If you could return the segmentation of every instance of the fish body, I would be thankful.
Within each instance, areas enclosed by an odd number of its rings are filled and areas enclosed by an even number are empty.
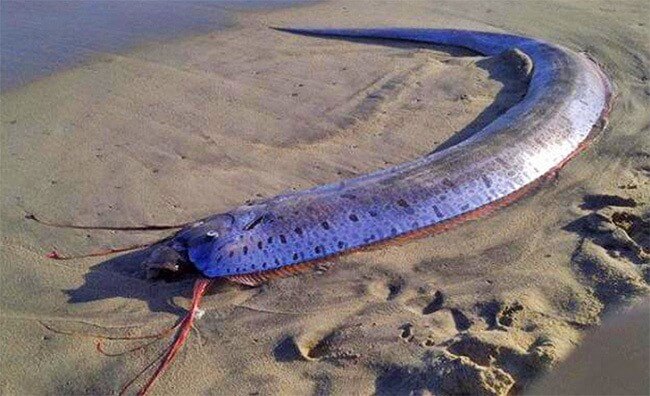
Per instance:
[[[488,212],[517,198],[580,151],[607,117],[611,99],[611,85],[597,64],[584,55],[540,40],[505,34],[443,29],[391,29],[335,29],[287,30],[294,33],[311,35],[404,40],[463,47],[487,56],[515,50],[532,62],[529,87],[522,100],[473,136],[454,146],[393,167],[358,177],[279,196],[204,219],[181,230],[169,240],[169,246],[184,256],[207,278],[227,277],[243,283],[256,284],[267,278],[266,274],[287,272],[292,268],[424,230],[456,223]]]

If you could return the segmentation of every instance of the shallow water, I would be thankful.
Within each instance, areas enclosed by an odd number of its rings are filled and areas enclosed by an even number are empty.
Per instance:
[[[193,34],[226,28],[234,23],[228,10],[286,6],[306,2],[295,0],[265,1],[261,0],[220,0],[198,1],[161,0],[141,1],[96,1],[88,0],[66,1],[55,0],[39,1],[2,1],[0,9],[0,90],[12,89],[41,77],[86,61],[97,53],[122,51],[153,40],[165,40],[189,34]]]

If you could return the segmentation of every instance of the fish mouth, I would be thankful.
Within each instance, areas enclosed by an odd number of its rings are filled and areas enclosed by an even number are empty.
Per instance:
[[[196,269],[187,256],[186,250],[176,250],[174,244],[169,242],[151,247],[151,251],[142,263],[143,268],[146,274],[146,278],[152,280],[178,281],[186,278],[188,274],[196,274]]]

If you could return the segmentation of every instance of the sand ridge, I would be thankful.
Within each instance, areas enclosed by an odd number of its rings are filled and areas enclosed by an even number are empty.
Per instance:
[[[146,281],[139,253],[100,260],[52,262],[41,255],[53,247],[72,252],[154,239],[166,233],[87,232],[46,228],[22,218],[26,210],[49,218],[91,224],[131,224],[188,221],[256,199],[364,173],[425,154],[455,136],[473,132],[517,101],[526,86],[501,63],[456,50],[390,42],[349,42],[295,36],[269,30],[267,26],[421,26],[500,30],[540,37],[592,55],[613,79],[618,97],[608,128],[590,148],[537,193],[500,212],[441,235],[377,251],[354,254],[316,272],[249,289],[222,283],[202,302],[206,312],[177,361],[155,389],[155,393],[283,394],[385,394],[413,392],[502,394],[524,389],[533,379],[567,356],[605,312],[648,292],[648,262],[649,142],[648,49],[642,38],[648,36],[642,3],[577,2],[529,3],[524,7],[505,2],[377,2],[370,7],[351,1],[240,15],[238,26],[232,30],[138,49],[128,54],[105,54],[93,62],[3,95],[1,112],[2,148],[1,354],[4,368],[0,377],[3,393],[107,393],[115,391],[165,346],[158,342],[139,352],[111,358],[96,353],[92,338],[54,333],[40,323],[68,332],[115,335],[151,334],[173,322],[187,308],[192,279],[173,283]],[[124,351],[135,344],[112,340],[104,345],[112,352]]]

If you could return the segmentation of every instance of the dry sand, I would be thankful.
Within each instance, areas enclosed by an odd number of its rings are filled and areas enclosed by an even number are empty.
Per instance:
[[[352,42],[295,36],[270,30],[267,26],[369,26],[449,27],[511,32],[543,38],[593,55],[613,78],[618,96],[609,127],[587,152],[572,161],[552,183],[505,210],[442,235],[339,259],[329,270],[278,280],[256,289],[221,283],[204,301],[205,314],[179,358],[155,388],[155,393],[275,394],[462,393],[502,394],[525,390],[532,380],[565,358],[603,315],[648,293],[650,139],[649,34],[647,1],[487,2],[327,2],[307,7],[240,14],[237,28],[223,32],[140,48],[127,54],[103,54],[91,63],[2,95],[2,244],[0,275],[0,387],[2,394],[113,393],[165,347],[163,342],[112,358],[97,353],[91,334],[136,335],[152,333],[174,322],[187,306],[192,279],[171,283],[146,281],[137,253],[108,260],[90,259],[60,262],[42,258],[53,246],[70,253],[151,240],[165,233],[86,232],[45,227],[23,219],[26,210],[54,220],[107,225],[184,222],[225,210],[246,201],[349,177],[413,158],[481,128],[525,93],[525,82],[498,59],[483,59],[459,50],[389,42]],[[108,340],[103,346],[114,354],[138,343]],[[648,338],[628,339],[632,348],[648,348]]]

